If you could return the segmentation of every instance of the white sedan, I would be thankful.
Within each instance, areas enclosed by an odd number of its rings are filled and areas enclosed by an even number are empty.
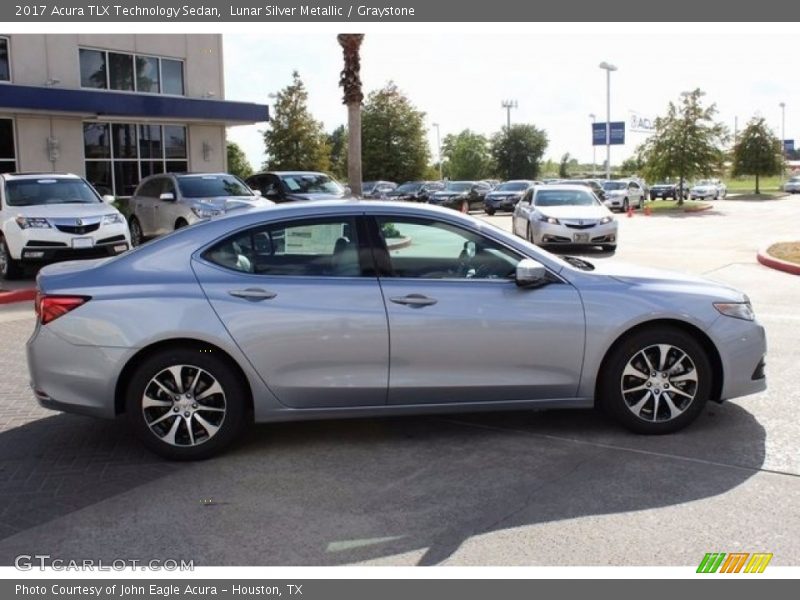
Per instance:
[[[618,224],[610,210],[599,201],[589,188],[579,185],[543,185],[530,188],[516,206],[512,219],[512,227],[515,234],[539,246],[569,245],[600,246],[605,250],[612,251],[616,249]]]
[[[619,210],[625,212],[632,206],[641,210],[644,206],[646,195],[645,191],[639,182],[632,180],[628,181],[624,180],[607,180],[602,184],[605,195],[604,202],[605,206],[612,210]]]
[[[727,191],[725,184],[718,180],[700,180],[691,187],[690,192],[690,199],[694,200],[698,199],[702,200],[707,199],[711,199],[716,200],[720,198],[725,198]]]

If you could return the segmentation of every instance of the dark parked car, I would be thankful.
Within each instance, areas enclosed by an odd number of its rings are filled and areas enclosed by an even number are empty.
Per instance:
[[[677,200],[680,192],[679,191],[680,183],[668,183],[667,182],[654,184],[650,189],[649,196],[651,200],[671,198]],[[688,191],[689,187],[688,184],[684,184],[683,196],[686,200],[688,197]]]
[[[331,177],[321,172],[299,171],[293,172],[281,171],[259,173],[246,178],[246,183],[253,189],[261,192],[262,196],[276,203],[299,201],[306,201],[340,199],[348,197],[349,193],[344,187]]]
[[[362,182],[362,197],[366,199],[378,199],[383,198],[390,192],[397,188],[397,184],[393,182],[385,181]]]
[[[501,183],[485,196],[484,209],[488,215],[492,215],[497,211],[513,211],[517,203],[528,188],[538,183],[532,180],[512,180]]]
[[[429,201],[430,203],[458,210],[463,213],[467,213],[471,209],[483,208],[486,195],[491,191],[491,187],[487,183],[480,181],[448,181],[443,190],[435,193]]]
[[[444,183],[437,181],[410,181],[402,184],[393,190],[387,193],[385,197],[388,200],[403,201],[428,202],[433,194],[444,189]]]

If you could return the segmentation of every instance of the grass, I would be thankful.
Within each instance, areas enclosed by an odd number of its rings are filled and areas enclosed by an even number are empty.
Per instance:
[[[780,243],[774,244],[767,249],[767,253],[772,257],[800,265],[800,242],[784,242]]]
[[[682,206],[679,206],[676,200],[669,200],[667,201],[651,201],[646,204],[655,215],[659,214],[679,212],[694,212],[708,208],[711,206],[709,203],[689,200],[685,200]]]
[[[755,177],[742,177],[724,180],[729,194],[755,194]],[[763,194],[770,192],[781,192],[781,180],[780,176],[772,176],[770,177],[761,177],[759,181],[760,192]]]

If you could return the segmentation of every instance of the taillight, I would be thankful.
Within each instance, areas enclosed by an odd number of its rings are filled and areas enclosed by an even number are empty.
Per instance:
[[[37,292],[35,303],[35,312],[40,322],[44,325],[77,308],[88,301],[90,297],[80,296],[52,295],[48,295]]]

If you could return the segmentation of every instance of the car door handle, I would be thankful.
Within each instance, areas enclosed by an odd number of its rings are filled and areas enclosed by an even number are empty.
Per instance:
[[[391,297],[390,301],[394,303],[415,307],[422,307],[436,304],[438,300],[419,294],[411,294],[401,297]]]
[[[257,288],[249,288],[245,289],[228,291],[229,295],[240,298],[253,301],[258,301],[272,299],[276,297],[277,293]]]

